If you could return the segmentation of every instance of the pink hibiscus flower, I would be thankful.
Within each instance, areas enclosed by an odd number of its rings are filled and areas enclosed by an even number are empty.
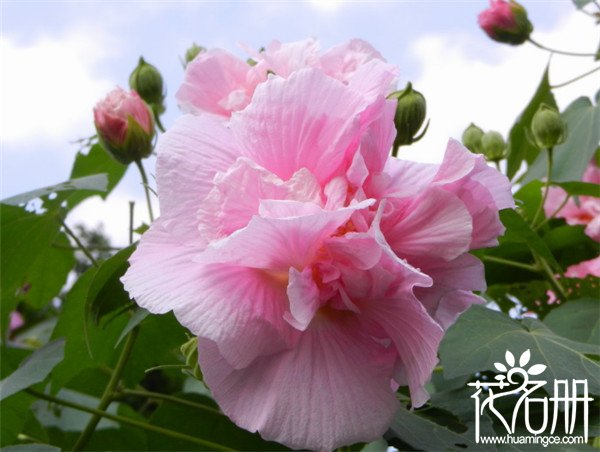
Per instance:
[[[556,216],[564,219],[570,225],[586,225],[585,233],[595,241],[600,242],[600,198],[587,196],[580,196],[577,204],[572,197],[558,212]],[[551,187],[544,208],[545,212],[547,216],[554,214],[564,201],[567,195],[563,189],[558,187]],[[589,164],[583,176],[582,180],[589,183],[600,184],[600,169],[593,160]]]
[[[470,249],[493,245],[503,230],[497,210],[513,206],[509,181],[455,141],[451,141],[441,166],[407,162],[388,157],[395,134],[393,119],[396,105],[381,94],[395,75],[380,65],[371,71],[352,75],[352,84],[331,76],[330,69],[306,68],[272,77],[257,86],[249,105],[226,121],[213,115],[185,115],[159,140],[156,176],[162,215],[143,236],[122,282],[139,304],[154,313],[173,311],[181,323],[198,336],[199,359],[205,381],[224,412],[240,426],[291,447],[322,450],[381,437],[391,423],[398,404],[395,392],[399,384],[409,386],[413,406],[421,406],[428,398],[424,386],[437,362],[437,350],[444,331],[466,307],[481,300],[470,291],[485,289],[482,263],[467,253]],[[361,91],[351,86],[373,86],[378,79],[378,89]]]
[[[253,66],[222,49],[215,49],[202,53],[187,65],[184,82],[175,95],[183,112],[197,114],[203,112],[229,118],[233,112],[241,110],[249,104],[255,90],[259,84],[265,82],[271,73],[286,78],[296,71],[304,68],[313,67],[320,68],[329,76],[341,81],[366,95],[389,94],[393,89],[393,82],[397,76],[397,68],[385,62],[381,54],[365,41],[354,39],[344,44],[332,48],[322,55],[319,54],[319,42],[313,38],[288,44],[273,40],[261,53],[246,49],[254,61]]]

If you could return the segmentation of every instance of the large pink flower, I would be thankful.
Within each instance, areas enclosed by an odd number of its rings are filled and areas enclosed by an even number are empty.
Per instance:
[[[577,203],[572,197],[561,209],[560,207],[568,195],[562,188],[556,187],[551,187],[544,208],[547,216],[553,215],[558,210],[557,217],[564,218],[569,225],[586,225],[585,233],[595,241],[600,242],[600,198],[587,196],[580,196]],[[600,184],[600,169],[593,160],[589,164],[583,176],[582,180],[589,183]]]
[[[267,80],[270,73],[286,78],[298,70],[310,67],[320,68],[329,76],[343,82],[365,95],[373,95],[388,94],[393,88],[392,83],[397,76],[397,68],[385,62],[381,54],[365,41],[354,39],[344,44],[332,48],[323,54],[319,55],[319,42],[313,38],[286,44],[273,40],[262,52],[248,51],[254,61],[252,65],[221,49],[215,49],[202,53],[187,66],[184,83],[175,95],[183,111],[189,113],[209,113],[228,118],[233,112],[241,110],[249,104],[257,86]]]
[[[513,206],[509,181],[453,140],[441,165],[418,164],[388,157],[394,137],[394,102],[372,91],[355,89],[377,80],[391,81],[386,66],[375,66],[368,72],[352,74],[352,83],[331,76],[331,68],[298,68],[293,60],[293,73],[273,76],[256,87],[251,103],[226,121],[213,115],[185,115],[159,140],[157,177],[161,216],[143,236],[123,280],[126,288],[139,304],[154,313],[173,311],[181,323],[198,336],[199,359],[205,381],[224,412],[238,425],[294,448],[325,449],[378,438],[387,430],[398,406],[395,390],[398,385],[408,385],[414,407],[424,404],[428,396],[423,388],[437,362],[437,349],[445,328],[468,306],[481,300],[470,291],[485,289],[482,264],[468,253],[469,249],[493,245],[502,229],[497,210]]]

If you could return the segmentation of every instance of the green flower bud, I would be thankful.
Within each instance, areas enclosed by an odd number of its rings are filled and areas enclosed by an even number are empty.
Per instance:
[[[422,126],[426,116],[426,101],[424,97],[420,92],[413,90],[411,82],[409,82],[404,90],[396,91],[388,96],[389,99],[397,99],[397,106],[394,120],[397,133],[394,143],[394,150],[403,145],[408,145],[421,139],[427,128],[418,136],[415,136]]]
[[[197,338],[193,337],[185,343],[181,345],[180,350],[182,354],[185,358],[187,367],[188,367],[187,372],[188,373],[195,378],[203,382],[203,376],[198,363],[198,349]]]
[[[462,135],[462,141],[465,146],[472,152],[478,154],[483,153],[482,146],[482,138],[484,134],[483,130],[477,126],[472,122],[465,130]]]
[[[193,43],[191,47],[186,51],[185,56],[185,65],[189,64],[192,61],[201,53],[205,52],[206,50],[203,46],[199,46],[195,43]]]
[[[559,144],[564,142],[566,138],[566,125],[561,116],[557,110],[542,103],[532,118],[531,126],[531,130],[535,144],[542,149],[550,149]]]
[[[162,76],[155,66],[148,63],[141,56],[138,65],[130,75],[129,82],[130,87],[138,93],[143,100],[151,106],[156,113],[162,113],[165,109],[163,104],[164,100],[163,81]]]
[[[485,156],[487,160],[492,161],[499,161],[506,157],[507,149],[507,145],[502,136],[499,132],[493,131],[489,131],[482,136],[481,141],[482,152]]]

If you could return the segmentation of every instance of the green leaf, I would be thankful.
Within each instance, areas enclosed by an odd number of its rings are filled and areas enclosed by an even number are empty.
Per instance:
[[[97,325],[103,316],[114,310],[130,303],[130,298],[128,294],[124,289],[120,279],[125,273],[128,267],[128,260],[136,247],[130,246],[121,250],[100,264],[100,265],[91,282],[86,299],[86,312]]]
[[[557,334],[575,341],[592,344],[600,344],[600,300],[597,298],[583,298],[576,300],[571,300],[553,310],[544,320],[544,324]]]
[[[34,199],[48,196],[54,193],[65,192],[72,192],[78,190],[88,190],[98,192],[105,192],[108,184],[108,178],[106,174],[97,174],[73,179],[57,184],[34,190],[5,199],[0,202],[11,205],[18,205],[25,204],[29,201]]]
[[[59,223],[55,215],[50,213],[39,215],[27,211],[20,207],[0,204],[0,241],[2,245],[2,251],[0,255],[0,270],[2,309],[0,329],[6,331],[8,315],[15,307],[20,295],[29,288],[39,284],[48,287],[47,278],[54,278],[45,271],[40,274],[41,269],[47,270],[54,262],[44,265],[49,250],[59,234]],[[55,281],[50,286],[58,290],[62,284],[56,281],[62,277],[58,274],[54,276]],[[67,275],[62,275],[64,284]],[[48,290],[42,290],[47,297]]]
[[[29,412],[31,404],[34,402],[35,398],[26,393],[20,392],[4,400],[0,401],[0,411],[2,415],[0,417],[0,446],[2,446],[2,451],[6,450],[4,446],[14,443],[17,439],[19,433],[21,433]]]
[[[538,208],[542,200],[542,195],[543,183],[538,180],[534,180],[523,186],[515,193],[514,197],[517,204],[518,205],[523,216],[528,222],[532,221]]]
[[[545,233],[542,238],[563,269],[577,263],[594,258],[598,255],[598,243],[585,234],[584,230],[584,226],[577,226],[563,225],[554,228]]]
[[[123,316],[117,318],[103,328],[92,324],[87,325],[87,336],[85,328],[85,301],[92,281],[97,270],[93,266],[81,276],[66,295],[61,308],[62,312],[52,334],[53,338],[66,337],[64,360],[53,370],[52,385],[53,392],[62,387],[84,369],[90,367],[96,367],[103,364],[112,366],[120,350],[115,350],[114,345],[126,322]]]
[[[537,233],[533,231],[529,225],[525,221],[517,212],[511,209],[505,209],[500,212],[500,217],[502,222],[507,229],[504,238],[507,241],[525,244],[531,251],[544,259],[557,270],[560,270],[560,266],[554,257],[546,244]]]
[[[371,442],[365,445],[361,450],[363,452],[385,452],[387,451],[389,447],[387,442],[385,439],[381,438],[381,439]]]
[[[559,186],[569,194],[573,196],[585,196],[600,197],[600,187],[598,184],[582,182],[552,182],[552,185]]]
[[[511,129],[508,138],[509,154],[507,158],[507,176],[512,180],[525,160],[530,165],[539,154],[539,149],[528,141],[527,135],[533,116],[542,103],[556,108],[556,102],[550,88],[548,76],[548,68],[546,68],[541,81],[533,97]]]
[[[164,401],[152,415],[151,424],[157,425],[219,444],[230,447],[236,450],[258,450],[262,451],[275,450],[288,450],[283,446],[276,443],[264,441],[258,434],[253,434],[236,426],[226,416],[192,407],[171,403]],[[148,432],[148,442],[154,450],[198,450],[198,445],[167,437],[156,433]],[[216,406],[212,400],[207,397],[196,394],[174,394],[186,400],[208,406],[215,410]]]
[[[105,199],[120,181],[124,175],[128,167],[116,161],[104,150],[100,144],[97,143],[89,148],[87,155],[80,152],[77,155],[70,175],[71,179],[90,175],[101,174],[105,174],[108,179],[105,193],[99,195]],[[68,208],[71,209],[88,197],[100,194],[97,192],[89,192],[79,191],[68,197],[67,202]]]
[[[553,153],[554,161],[551,180],[561,182],[581,180],[589,161],[593,158],[600,141],[600,106],[594,106],[589,98],[580,97],[568,106],[562,115],[567,124],[567,138],[565,142],[554,149]],[[539,154],[525,176],[524,182],[545,177],[547,162],[547,152]]]
[[[501,313],[479,306],[473,306],[463,314],[453,326],[449,328],[441,344],[439,353],[444,370],[444,375],[448,378],[494,369],[494,362],[501,361],[506,351],[510,351],[514,356],[519,356],[527,350],[531,350],[531,363],[539,363],[548,365],[543,377],[549,382],[546,386],[549,393],[553,390],[552,383],[554,379],[587,379],[590,393],[600,394],[600,365],[586,355],[600,355],[600,346],[582,343],[559,336],[538,320],[528,319],[518,322]]]
[[[60,452],[61,450],[60,448],[52,446],[48,444],[32,443],[27,444],[23,444],[6,447],[3,447],[3,452]]]
[[[402,406],[397,412],[390,428],[391,432],[397,437],[417,450],[459,450],[465,448],[471,448],[475,449],[480,448],[473,440],[474,434],[469,431],[462,433],[458,433],[445,426],[439,424],[430,419],[420,416],[418,411],[410,411]]]
[[[14,372],[0,382],[0,401],[18,392],[44,380],[59,362],[61,362],[64,356],[64,339],[57,339],[47,344],[43,347],[37,350]]]
[[[499,305],[503,312],[508,313],[510,309],[516,307],[513,298],[515,298],[527,309],[534,312],[542,319],[555,305],[547,304],[548,298],[547,292],[551,289],[549,285],[545,280],[533,280],[526,282],[519,282],[507,284],[497,284],[487,287],[486,295],[493,300]]]
[[[147,317],[150,315],[150,312],[142,308],[138,308],[133,314],[117,340],[115,347],[117,347],[124,338],[138,325]]]
[[[572,0],[575,6],[579,9],[583,8],[584,7],[588,4],[592,2],[594,0]]]

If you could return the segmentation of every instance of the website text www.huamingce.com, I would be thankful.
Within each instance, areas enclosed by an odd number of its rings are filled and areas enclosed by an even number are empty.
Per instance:
[[[560,445],[585,444],[584,436],[513,436],[508,434],[503,436],[481,436],[478,442],[482,444],[510,444],[514,445],[533,444],[540,444],[544,447],[551,445]]]

